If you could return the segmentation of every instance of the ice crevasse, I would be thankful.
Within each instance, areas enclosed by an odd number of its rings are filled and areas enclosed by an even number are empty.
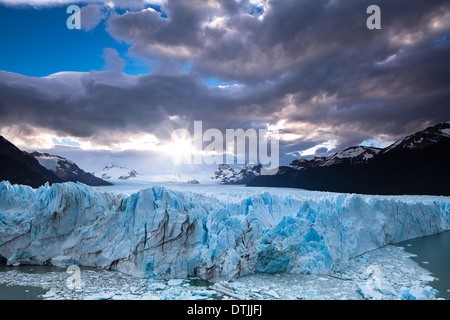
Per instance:
[[[280,272],[325,274],[347,267],[350,258],[383,246],[422,236],[434,234],[448,230],[450,217],[450,197],[391,197],[325,193],[321,196],[308,198],[287,194],[274,194],[262,190],[238,200],[177,191],[162,187],[152,187],[130,195],[121,195],[105,192],[82,184],[68,183],[48,185],[36,189],[7,182],[0,182],[0,254],[10,265],[31,264],[50,264],[58,266],[79,265],[112,269],[142,277],[152,277],[165,279],[195,276],[210,280],[229,280],[237,277],[262,272],[273,273]]]

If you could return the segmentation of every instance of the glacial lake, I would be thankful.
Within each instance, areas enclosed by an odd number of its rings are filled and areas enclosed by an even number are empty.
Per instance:
[[[32,286],[6,285],[0,283],[0,300],[43,300],[41,296],[48,291],[40,287]],[[62,269],[57,267],[49,266],[28,266],[10,267],[0,263],[0,272],[4,272],[14,270],[20,270],[20,272],[32,274],[40,274],[49,272],[54,271],[61,271]]]
[[[405,250],[418,256],[410,258],[422,267],[428,270],[438,279],[430,283],[432,287],[439,291],[438,297],[450,300],[450,230],[439,234],[414,239],[395,244],[398,246],[404,247]]]

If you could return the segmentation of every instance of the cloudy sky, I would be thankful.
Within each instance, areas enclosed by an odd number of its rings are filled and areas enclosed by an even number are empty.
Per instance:
[[[171,131],[178,128],[192,129],[194,120],[202,120],[204,129],[279,128],[281,133],[281,163],[303,156],[321,155],[355,145],[384,146],[403,136],[439,122],[450,120],[450,3],[445,0],[322,0],[117,0],[101,1],[31,0],[0,0],[0,134],[25,150],[40,150],[68,157],[88,171],[98,171],[110,161],[146,173],[174,170],[171,158],[184,149],[170,140]],[[68,30],[66,7],[75,3],[81,7],[81,30]],[[366,8],[373,3],[381,8],[381,30],[368,30]],[[191,166],[182,170],[198,170]]]

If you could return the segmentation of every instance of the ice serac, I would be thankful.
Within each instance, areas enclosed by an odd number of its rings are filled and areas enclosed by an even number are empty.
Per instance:
[[[128,196],[112,194],[81,184],[68,183],[47,185],[37,189],[0,182],[0,254],[11,265],[48,263],[61,266],[74,264],[112,269],[143,277],[177,279],[195,276],[211,280],[230,279],[259,272],[326,273],[346,267],[350,258],[382,246],[417,237],[438,233],[449,229],[450,201],[449,197],[383,197],[325,193],[316,197],[306,197],[288,193],[275,195],[268,192],[259,192],[240,198],[217,198],[186,192],[177,192],[161,187],[153,187]]]

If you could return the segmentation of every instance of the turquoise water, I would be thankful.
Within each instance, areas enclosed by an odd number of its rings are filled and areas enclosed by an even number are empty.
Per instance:
[[[0,300],[42,300],[41,295],[46,293],[46,290],[38,287],[26,286],[7,286],[3,284],[0,284]]]
[[[397,244],[398,245],[404,247],[407,252],[417,255],[417,257],[411,258],[422,267],[428,270],[438,279],[430,283],[431,286],[439,291],[438,296],[445,299],[450,300],[450,231],[449,231],[435,235],[419,238],[407,241]]]
[[[0,300],[43,300],[41,296],[48,291],[40,287],[30,286],[8,286],[4,284],[0,284]],[[61,271],[61,268],[50,266],[29,266],[9,267],[4,264],[0,264],[0,272],[4,272],[8,271],[17,270],[24,273],[34,274],[38,274],[50,272],[55,271]]]

